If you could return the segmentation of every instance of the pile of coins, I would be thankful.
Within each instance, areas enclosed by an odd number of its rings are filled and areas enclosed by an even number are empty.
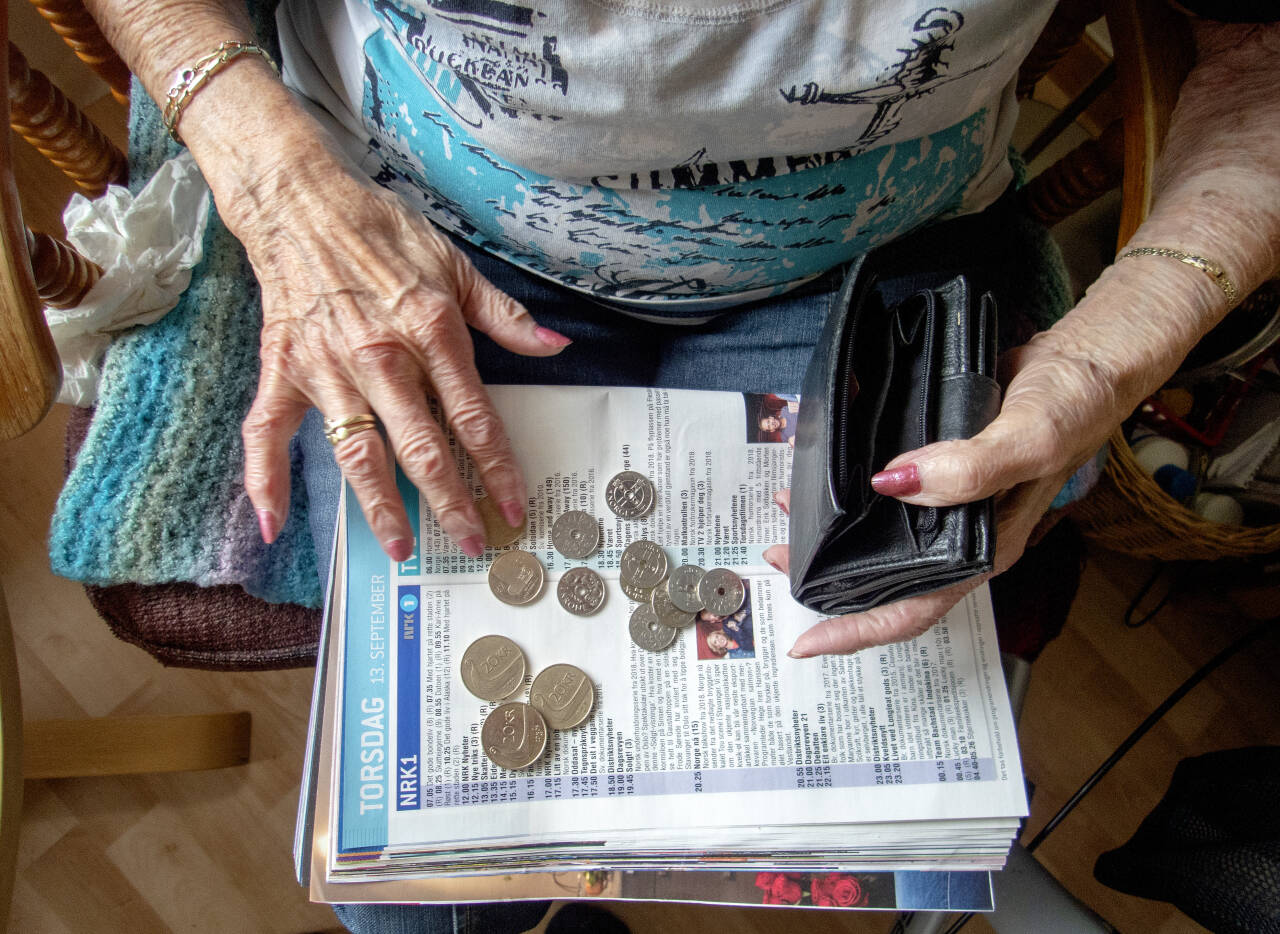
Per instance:
[[[701,609],[722,618],[739,610],[745,598],[745,587],[739,576],[727,568],[707,570],[689,564],[672,570],[662,546],[643,538],[626,546],[620,560],[620,586],[627,597],[641,605],[631,615],[629,627],[632,640],[647,651],[661,651],[673,644],[681,628],[692,624]],[[489,568],[488,581],[490,589],[502,602],[515,606],[529,604],[541,594],[545,581],[545,571],[535,555],[518,549],[500,553]],[[647,477],[629,469],[613,476],[606,486],[605,499],[610,510],[621,519],[634,520],[649,516],[656,504],[656,487]],[[553,547],[566,558],[582,561],[598,549],[601,538],[598,520],[586,512],[574,510],[560,514],[551,527]],[[563,574],[556,589],[561,607],[577,616],[596,614],[606,600],[606,585],[598,573],[589,567],[575,567]],[[501,548],[517,540],[525,529],[509,527],[488,500],[481,501],[488,545]]]
[[[739,576],[729,569],[718,568],[708,571],[693,565],[683,565],[668,573],[669,562],[665,553],[656,543],[641,540],[630,544],[623,554],[620,570],[620,586],[629,597],[640,604],[630,617],[629,630],[633,643],[649,651],[662,651],[674,643],[680,629],[694,623],[699,612],[704,610],[718,617],[728,616],[740,609],[745,599],[745,585]]]
[[[586,722],[594,707],[595,693],[591,679],[577,666],[562,663],[549,666],[534,678],[529,689],[529,702],[510,701],[493,708],[481,727],[481,743],[486,755],[495,765],[508,770],[528,769],[542,759],[549,745],[551,729],[570,730]],[[495,703],[510,697],[523,685],[527,670],[527,659],[515,642],[501,635],[486,635],[473,642],[462,655],[461,678],[469,691],[480,699]]]

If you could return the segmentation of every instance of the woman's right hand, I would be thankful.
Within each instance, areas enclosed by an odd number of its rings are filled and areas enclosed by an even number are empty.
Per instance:
[[[244,244],[262,289],[261,370],[257,394],[243,426],[246,490],[258,513],[264,540],[274,540],[287,515],[290,483],[289,442],[310,405],[332,421],[370,412],[381,420],[399,465],[423,494],[445,533],[469,555],[479,555],[484,545],[484,525],[449,450],[443,426],[432,419],[427,394],[438,398],[444,419],[473,460],[488,493],[513,526],[522,521],[526,484],[500,419],[475,368],[468,324],[515,353],[542,356],[558,353],[569,339],[537,325],[525,308],[484,279],[450,240],[394,195],[361,176],[342,155],[306,136],[294,136],[290,146],[276,142],[278,159],[256,166],[252,179],[233,185],[234,198],[219,197],[219,211]],[[384,550],[396,561],[411,555],[415,536],[394,481],[393,468],[380,433],[367,429],[336,443],[334,455]]]

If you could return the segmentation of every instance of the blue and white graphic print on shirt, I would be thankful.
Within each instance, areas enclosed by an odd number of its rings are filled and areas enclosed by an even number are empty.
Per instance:
[[[540,55],[520,54],[503,27],[473,16],[467,50],[440,49],[423,15],[375,1],[370,3],[384,27],[366,39],[362,120],[383,163],[377,180],[408,198],[437,224],[524,268],[603,298],[692,313],[780,293],[930,219],[958,211],[965,186],[979,173],[991,135],[986,107],[942,130],[905,142],[869,148],[896,128],[906,103],[961,75],[949,75],[944,54],[951,29],[938,30],[938,9],[916,22],[930,40],[914,39],[877,86],[855,92],[826,88],[814,82],[777,90],[783,100],[795,105],[858,104],[871,114],[848,148],[825,153],[715,163],[701,159],[705,149],[672,169],[595,177],[582,183],[557,180],[508,162],[480,144],[469,129],[494,119],[555,120],[555,115],[527,111],[514,89],[533,82],[564,92],[571,80],[555,54],[554,38],[543,37]],[[963,19],[955,14],[944,23],[957,28]]]

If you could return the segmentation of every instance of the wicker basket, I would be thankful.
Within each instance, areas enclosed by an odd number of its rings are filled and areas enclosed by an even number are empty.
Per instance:
[[[1096,487],[1076,508],[1073,514],[1085,535],[1104,548],[1140,557],[1169,561],[1203,560],[1264,554],[1280,549],[1280,525],[1251,528],[1224,524],[1206,520],[1165,493],[1138,464],[1122,432],[1118,431],[1111,437],[1111,450],[1106,468]]]

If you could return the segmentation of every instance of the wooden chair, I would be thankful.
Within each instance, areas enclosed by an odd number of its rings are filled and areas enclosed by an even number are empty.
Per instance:
[[[0,209],[4,245],[0,305],[0,328],[7,337],[0,345],[0,440],[8,440],[26,432],[45,416],[57,395],[59,376],[57,355],[41,312],[44,304],[73,308],[101,274],[101,270],[78,255],[66,242],[47,234],[33,234],[22,223],[6,137]],[[19,50],[8,41],[6,21],[4,70],[11,126],[91,196],[103,193],[109,183],[123,181],[127,165],[124,155],[44,75],[30,68]],[[123,65],[81,7],[77,16],[66,8],[79,5],[55,0],[47,15],[70,45],[99,71],[111,77],[112,93],[127,93],[128,70],[118,77]]]
[[[1020,75],[1019,94],[1024,97],[1080,39],[1087,25],[1104,14],[1114,48],[1114,77],[1119,92],[1121,117],[1107,124],[1096,138],[1088,140],[1033,179],[1023,191],[1024,203],[1031,215],[1048,227],[1084,208],[1111,189],[1124,185],[1116,248],[1125,245],[1149,212],[1154,168],[1177,98],[1178,90],[1194,62],[1194,50],[1187,21],[1162,0],[1083,0],[1059,5]]]
[[[307,666],[313,663],[320,613],[315,609],[263,602],[232,585],[203,588],[182,582],[154,585],[85,586],[90,601],[118,638],[141,647],[164,664],[218,670],[245,670]],[[59,238],[24,230],[14,207],[4,244],[28,247],[6,258],[14,272],[6,281],[11,293],[0,304],[0,332],[16,335],[0,351],[0,439],[16,436],[40,420],[56,396],[57,362],[44,325],[41,304],[73,308],[101,274]],[[9,84],[12,126],[89,196],[101,193],[109,183],[123,181],[128,167],[123,154],[45,77],[27,66],[17,49],[10,45]],[[108,81],[116,98],[127,96],[129,73],[77,0],[31,0],[81,58]],[[89,426],[90,410],[73,409],[67,426],[68,468]],[[22,280],[23,252],[28,253],[35,283]],[[259,634],[257,639],[240,638],[247,633]]]
[[[249,761],[251,717],[245,712],[176,717],[87,718],[23,723],[17,661],[7,608],[0,590],[0,930],[6,927],[20,824],[23,780],[223,768]],[[0,148],[0,234],[4,238],[0,274],[0,443],[29,431],[46,415],[56,396],[60,377],[57,355],[42,314],[43,303],[73,308],[101,273],[56,236],[31,233],[22,223],[7,134]],[[30,69],[19,51],[8,42],[8,17],[0,27],[0,75],[6,86],[12,126],[90,195],[100,194],[110,183],[124,180],[125,156],[43,75]],[[108,80],[114,94],[127,93],[128,73],[78,3],[55,0],[40,9],[74,50]]]

